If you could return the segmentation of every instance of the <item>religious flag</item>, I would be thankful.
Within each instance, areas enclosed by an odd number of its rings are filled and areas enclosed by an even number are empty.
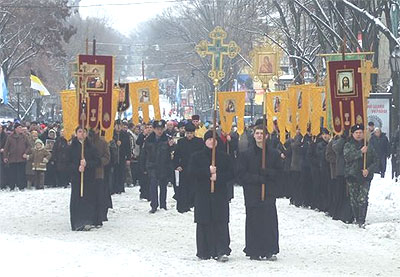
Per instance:
[[[97,128],[100,123],[101,130],[107,130],[112,128],[112,121],[114,117],[113,110],[114,109],[113,105],[114,101],[113,96],[114,76],[114,57],[110,56],[90,55],[78,55],[78,71],[76,74],[78,81],[77,91],[80,93],[78,102],[80,103],[78,112],[79,114],[78,124],[82,124],[86,127],[93,128]],[[84,96],[84,88],[86,88],[86,93]],[[82,104],[87,101],[86,105]],[[116,100],[118,102],[118,94]]]
[[[118,112],[125,112],[130,106],[130,102],[129,97],[130,99],[129,88],[129,84],[127,83],[120,83],[117,88],[119,89],[118,106]]]
[[[65,90],[60,92],[62,108],[63,116],[63,121],[64,135],[67,140],[71,139],[73,135],[78,124],[78,119],[79,117],[78,112],[70,112],[73,111],[78,111],[78,105],[79,107],[76,91],[74,90]],[[101,134],[107,142],[111,141],[113,137],[114,126],[115,122],[115,116],[117,112],[118,107],[118,103],[119,89],[114,89],[112,99],[111,124],[109,128],[105,129],[101,126]],[[90,102],[90,97],[88,101]]]
[[[2,69],[0,66],[0,103],[7,104],[8,104],[8,92],[7,87],[5,81],[4,74]]]
[[[311,88],[310,95],[310,102],[311,110],[310,108],[311,115],[310,119],[311,127],[311,134],[316,136],[320,133],[321,127],[321,119],[322,117],[325,123],[326,121],[326,107],[327,109],[326,97],[325,88],[323,87],[313,86],[315,87]]]
[[[46,87],[44,86],[42,82],[36,75],[32,70],[31,73],[30,77],[31,83],[31,88],[35,90],[38,90],[40,95],[43,96],[49,96],[50,94]]]
[[[146,123],[150,120],[149,113],[149,105],[152,105],[154,109],[154,116],[156,120],[161,120],[161,115],[159,101],[159,93],[158,78],[153,80],[148,80],[130,83],[129,84],[129,89],[132,105],[132,120],[134,124],[139,124],[139,108],[141,108],[143,113],[143,118]]]
[[[266,96],[266,100],[267,104],[266,106],[267,112],[266,110],[267,118],[267,129],[270,134],[274,131],[274,125],[276,125],[279,131],[280,136],[280,140],[283,144],[285,141],[285,132],[286,126],[287,110],[287,106],[288,100],[287,91],[277,91],[273,92],[268,92]]]
[[[219,110],[221,125],[222,130],[226,133],[230,133],[231,131],[233,120],[236,115],[237,119],[237,131],[239,135],[243,134],[244,130],[244,123],[245,101],[245,91],[239,92],[218,92],[218,98]]]
[[[337,134],[339,134],[346,130],[350,129],[354,125],[363,123],[366,115],[364,109],[363,87],[362,76],[358,69],[361,68],[361,60],[346,60],[344,61],[332,61],[328,62],[328,73],[327,90],[330,96],[332,108],[333,131]]]

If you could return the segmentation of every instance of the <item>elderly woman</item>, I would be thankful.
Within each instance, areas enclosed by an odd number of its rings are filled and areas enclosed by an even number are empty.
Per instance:
[[[381,174],[381,178],[384,178],[386,169],[387,159],[390,155],[390,146],[389,141],[385,133],[382,133],[381,129],[377,127],[374,130],[373,134],[370,139],[370,144],[374,149],[376,154],[379,161],[379,163],[377,167],[377,173]]]

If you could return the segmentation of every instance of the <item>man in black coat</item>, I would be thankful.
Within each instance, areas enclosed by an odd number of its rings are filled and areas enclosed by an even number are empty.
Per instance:
[[[317,143],[316,153],[318,158],[319,166],[320,186],[319,203],[318,207],[320,211],[328,212],[329,208],[331,204],[330,202],[332,190],[331,192],[331,183],[330,166],[326,158],[326,151],[328,143],[330,139],[330,135],[329,131],[324,127],[321,132],[321,136],[322,140]]]
[[[196,127],[190,122],[185,125],[185,130],[186,134],[184,138],[183,138],[178,141],[174,155],[174,161],[175,169],[180,172],[179,177],[179,185],[177,188],[177,208],[178,212],[183,213],[189,211],[194,205],[194,195],[193,182],[189,173],[188,167],[191,155],[195,152],[199,151],[203,148],[204,144],[202,139],[195,137],[195,131]]]
[[[387,158],[390,156],[391,152],[389,141],[385,133],[382,133],[381,129],[377,127],[374,132],[374,133],[371,137],[369,142],[370,144],[374,149],[378,159],[378,162],[377,173],[380,173],[382,179],[383,178],[384,178],[386,170]]]
[[[204,136],[205,147],[192,155],[189,164],[189,170],[192,177],[195,189],[195,201],[194,220],[197,225],[196,232],[197,256],[201,259],[207,259],[214,258],[221,262],[226,262],[231,251],[229,246],[230,242],[229,229],[229,196],[228,183],[233,177],[233,168],[231,160],[226,153],[216,150],[215,166],[212,166],[212,152],[213,144],[217,145],[217,141],[213,139],[212,131],[207,131]],[[214,181],[214,192],[211,192],[211,182]]]
[[[263,127],[260,125],[255,127],[254,134],[255,144],[240,156],[239,161],[240,168],[239,174],[244,191],[246,211],[246,245],[244,252],[253,260],[258,260],[265,259],[275,261],[277,252],[279,254],[278,222],[276,206],[277,180],[278,172],[281,168],[282,163],[278,151],[274,149],[268,144],[266,144],[266,168],[262,170],[262,155]],[[266,186],[264,200],[262,200],[261,189],[263,182]]]
[[[140,195],[140,199],[146,200],[150,201],[149,182],[149,180],[148,175],[145,168],[145,163],[144,148],[146,143],[146,139],[153,133],[153,128],[152,123],[147,123],[144,127],[143,132],[140,133],[136,141],[136,145],[140,148],[140,152],[138,160],[139,164],[139,175]]]
[[[171,160],[171,149],[172,145],[170,145],[167,137],[164,132],[165,122],[164,120],[158,121],[156,119],[153,123],[154,132],[147,138],[143,152],[145,165],[145,172],[149,178],[149,182],[151,206],[150,213],[155,213],[158,207],[167,210],[166,201],[168,176],[170,168],[168,165]],[[160,195],[158,195],[158,187],[160,187]]]
[[[130,165],[131,155],[131,150],[129,136],[126,132],[122,130],[122,124],[118,119],[115,124],[113,139],[115,143],[116,147],[116,159],[113,165],[113,187],[112,194],[116,193],[119,194],[125,191],[126,167],[128,165]]]

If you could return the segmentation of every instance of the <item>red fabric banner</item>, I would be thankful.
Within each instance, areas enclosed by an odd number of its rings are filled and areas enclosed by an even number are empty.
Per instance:
[[[78,67],[80,72],[92,73],[95,75],[87,77],[86,85],[88,96],[86,107],[85,116],[82,117],[82,105],[79,105],[79,124],[81,125],[83,121],[85,126],[91,128],[96,128],[100,122],[101,124],[101,129],[105,130],[111,127],[112,118],[116,115],[112,115],[112,95],[114,80],[113,82],[114,62],[114,58],[111,56],[85,55],[78,55]],[[83,78],[79,76],[79,85],[82,90]],[[79,98],[82,104],[82,94]]]
[[[363,123],[364,119],[363,95],[362,82],[362,76],[358,71],[361,66],[361,60],[350,60],[346,61],[328,61],[328,89],[330,93],[332,109],[332,122],[334,132],[338,134],[342,133],[345,130],[349,129],[354,125]]]

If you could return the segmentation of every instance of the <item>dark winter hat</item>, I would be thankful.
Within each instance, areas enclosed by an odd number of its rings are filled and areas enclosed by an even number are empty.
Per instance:
[[[259,125],[263,125],[263,120],[264,119],[260,118],[256,120],[255,125],[255,126]]]
[[[153,128],[164,128],[165,126],[165,121],[163,120],[154,120],[152,126],[153,124]]]
[[[198,115],[192,115],[192,120],[200,120],[200,116]]]
[[[185,125],[186,125],[184,121],[180,121],[178,124],[178,128],[185,127]]]
[[[326,128],[322,128],[321,131],[322,134],[330,134],[329,130]]]
[[[18,127],[22,126],[19,122],[15,122],[17,123],[14,123],[14,129],[16,129]]]
[[[211,130],[209,130],[205,133],[204,138],[204,142],[208,140],[206,139],[213,138],[213,131]]]
[[[194,124],[190,122],[188,122],[185,126],[185,131],[188,132],[195,132],[196,128]]]
[[[362,124],[357,124],[351,127],[351,132],[353,133],[358,130],[364,130],[364,125]]]

